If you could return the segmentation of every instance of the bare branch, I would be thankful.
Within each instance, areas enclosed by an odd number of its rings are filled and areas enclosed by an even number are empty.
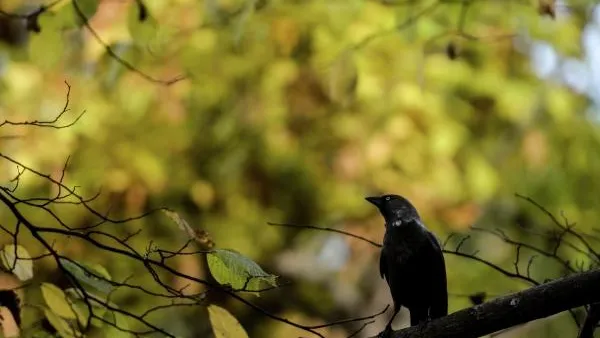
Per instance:
[[[587,314],[584,322],[581,328],[579,333],[578,338],[593,338],[595,330],[600,320],[600,303],[595,303],[588,306]]]
[[[58,129],[62,129],[70,127],[77,123],[85,113],[85,110],[80,114],[72,121],[66,124],[61,125],[57,125],[64,115],[66,113],[69,111],[69,107],[71,87],[69,83],[65,81],[67,87],[67,91],[65,105],[61,112],[56,115],[54,119],[46,120],[35,120],[18,122],[7,120],[0,122],[0,128],[6,125],[15,126],[27,126],[47,128]]]
[[[319,230],[338,233],[341,234],[362,240],[372,245],[378,247],[383,246],[379,243],[372,241],[361,236],[356,235],[345,231],[333,228],[323,227],[308,225],[301,225],[286,223],[281,223],[267,222],[268,225],[275,226],[288,227],[306,229]]]
[[[72,0],[73,6],[76,13],[87,29],[98,43],[103,46],[107,54],[111,56],[115,60],[127,69],[132,72],[137,74],[143,78],[151,82],[164,85],[171,85],[176,83],[186,78],[187,77],[182,75],[166,80],[158,79],[151,76],[140,70],[128,61],[120,57],[100,36],[90,24],[88,19],[79,6],[78,0]]]
[[[415,326],[402,330],[396,331],[392,334],[392,338],[402,338],[406,337],[417,338],[423,337],[466,338],[473,338],[485,335],[510,327],[552,315],[593,302],[600,301],[600,274],[600,270],[595,270],[565,277],[509,295],[501,297],[486,303],[462,310],[419,326]]]

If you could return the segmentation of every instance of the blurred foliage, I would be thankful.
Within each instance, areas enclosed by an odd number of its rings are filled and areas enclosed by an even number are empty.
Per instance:
[[[60,120],[66,124],[85,110],[85,115],[72,127],[59,130],[7,126],[0,129],[0,151],[57,178],[70,155],[66,181],[90,196],[101,188],[97,206],[111,207],[113,215],[129,216],[160,205],[180,211],[193,226],[206,230],[220,248],[232,248],[260,263],[267,271],[293,281],[293,285],[263,294],[257,302],[289,319],[308,324],[373,313],[391,301],[377,271],[377,249],[346,237],[343,242],[350,250],[340,266],[330,267],[322,259],[329,235],[266,226],[267,221],[335,226],[378,241],[383,235],[382,221],[362,198],[377,191],[406,195],[417,207],[430,228],[442,239],[451,231],[463,231],[473,224],[502,229],[523,239],[542,241],[522,230],[528,227],[551,227],[541,214],[514,197],[515,192],[526,194],[551,210],[561,210],[585,232],[591,232],[599,213],[599,134],[597,125],[584,112],[589,102],[554,81],[541,82],[531,71],[529,57],[515,46],[515,33],[547,41],[567,56],[580,54],[579,35],[589,15],[591,1],[560,2],[570,10],[563,16],[542,7],[555,2],[507,1],[301,0],[149,0],[143,1],[81,0],[77,3],[95,33],[88,30],[70,1],[62,1],[36,17],[41,32],[29,32],[21,21],[0,16],[0,120],[53,119],[65,104],[65,79],[72,86],[70,112]],[[455,295],[481,291],[499,295],[525,286],[503,278],[490,278],[491,271],[468,260],[448,257],[449,291]],[[227,299],[222,299],[252,337],[292,337],[299,332]],[[171,247],[180,232],[164,218],[153,217],[113,230],[121,234],[142,227],[144,231],[131,242],[142,249],[150,242]],[[105,266],[116,280],[135,272],[125,261],[112,261],[75,241],[67,244],[59,241],[55,244],[67,256]],[[206,334],[207,314],[200,309],[175,311],[156,320],[162,325],[194,337]],[[550,337],[572,334],[575,325],[567,315],[520,328],[520,335]],[[488,259],[511,266],[515,253],[486,237],[471,244]],[[48,185],[24,175],[19,194],[50,196]],[[34,1],[5,0],[0,8],[11,13],[29,13],[37,8]],[[205,276],[201,261],[188,258],[179,260],[177,269],[192,275]],[[115,300],[139,310],[153,301],[117,292]],[[552,278],[563,272],[541,260],[534,265],[535,273]],[[60,216],[72,224],[87,225],[83,212],[74,208]],[[16,174],[16,168],[0,161],[0,179],[5,182]],[[467,297],[450,298],[451,311],[470,305]],[[326,330],[328,337],[346,337],[345,328]],[[183,75],[183,80],[167,85],[151,81],[147,77],[168,81]],[[36,267],[44,277],[56,267],[50,265]],[[132,72],[116,56],[138,69]],[[0,219],[5,220],[7,210],[0,209]],[[383,325],[369,327],[371,335]],[[26,248],[31,239],[20,242]]]

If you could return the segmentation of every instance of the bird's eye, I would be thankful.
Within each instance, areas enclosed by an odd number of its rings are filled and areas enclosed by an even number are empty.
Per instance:
[[[390,199],[390,197],[388,196],[384,198],[386,199],[384,200],[389,201]]]

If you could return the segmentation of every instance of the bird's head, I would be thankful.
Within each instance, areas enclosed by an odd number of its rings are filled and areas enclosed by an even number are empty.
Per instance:
[[[365,199],[376,206],[386,221],[386,225],[395,226],[400,226],[405,223],[415,220],[419,221],[420,219],[419,215],[416,209],[408,200],[401,196],[392,194],[385,195],[372,197],[366,197]]]

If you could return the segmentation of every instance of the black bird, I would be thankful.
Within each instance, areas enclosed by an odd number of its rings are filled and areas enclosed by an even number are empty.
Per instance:
[[[435,235],[428,230],[422,222],[416,209],[409,201],[399,195],[385,195],[378,197],[369,197],[365,199],[377,207],[384,218],[386,230],[380,257],[380,275],[387,280],[394,303],[394,314],[388,323],[384,332],[390,334],[392,321],[403,305],[410,311],[410,322],[412,326],[447,315],[448,311],[447,279],[444,259],[441,246]]]

